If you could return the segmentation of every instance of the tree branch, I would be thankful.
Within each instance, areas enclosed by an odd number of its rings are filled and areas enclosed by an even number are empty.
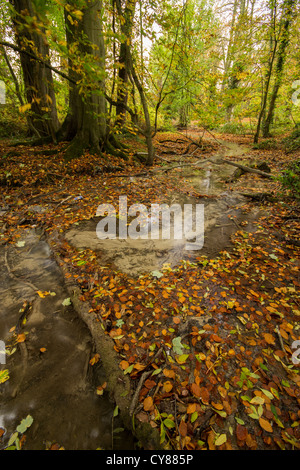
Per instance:
[[[40,58],[34,54],[28,51],[24,50],[17,46],[8,42],[4,41],[0,41],[0,45],[8,47],[16,51],[17,52],[25,54],[29,57],[41,63],[51,70],[55,73],[66,79],[70,82],[76,85],[76,81],[74,80],[64,73],[52,66],[46,61]]]

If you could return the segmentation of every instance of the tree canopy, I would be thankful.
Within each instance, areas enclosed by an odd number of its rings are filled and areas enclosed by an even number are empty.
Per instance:
[[[141,133],[146,139],[148,150],[148,163],[152,164],[155,151],[152,144],[152,138],[158,129],[173,130],[176,126],[185,127],[192,122],[210,129],[242,129],[244,133],[252,133],[256,143],[261,135],[268,137],[276,127],[286,128],[299,122],[299,107],[293,105],[294,84],[299,76],[299,50],[297,39],[299,24],[299,3],[295,0],[234,0],[233,4],[222,0],[149,1],[123,0],[102,1],[88,0],[61,1],[17,0],[1,0],[1,77],[8,89],[8,100],[26,120],[29,134],[36,137],[70,141],[69,157],[76,156],[88,148],[95,152],[111,152],[124,159],[126,155],[116,137],[119,132]]]

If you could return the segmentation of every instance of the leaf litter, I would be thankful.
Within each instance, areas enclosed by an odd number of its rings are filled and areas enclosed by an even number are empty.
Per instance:
[[[21,167],[8,159],[3,163],[10,180],[0,182],[6,188],[5,209],[2,226],[2,244],[13,243],[23,249],[22,230],[35,225],[56,240],[53,246],[68,267],[69,275],[82,289],[82,299],[90,304],[90,315],[96,315],[100,325],[113,340],[120,359],[120,368],[129,375],[134,387],[141,386],[134,412],[136,420],[147,422],[159,432],[162,446],[172,449],[300,449],[299,365],[293,363],[293,342],[299,340],[300,316],[299,273],[299,245],[293,243],[299,232],[299,208],[294,201],[262,202],[269,214],[259,219],[254,233],[244,231],[242,226],[232,237],[233,248],[211,259],[204,256],[134,278],[109,266],[102,266],[98,254],[88,249],[78,251],[66,241],[63,235],[70,226],[93,217],[100,202],[114,202],[125,190],[130,203],[159,203],[172,193],[192,194],[193,189],[176,173],[151,176],[131,181],[127,176],[137,171],[134,163],[109,176],[101,170],[109,158],[112,166],[120,163],[110,156],[104,160],[88,155],[65,166],[59,153],[50,159],[32,153],[30,147],[19,148]],[[261,150],[258,155],[268,161],[276,172],[286,157],[277,151],[276,160]],[[251,176],[251,180],[271,191],[279,191],[276,183]],[[249,191],[249,177],[245,174],[236,184],[235,188]],[[97,393],[102,395],[106,383],[99,385]],[[9,373],[4,370],[0,381],[6,381]],[[146,380],[141,382],[142,373],[149,372]],[[243,209],[250,209],[253,202],[248,202]],[[1,152],[8,152],[2,142]]]

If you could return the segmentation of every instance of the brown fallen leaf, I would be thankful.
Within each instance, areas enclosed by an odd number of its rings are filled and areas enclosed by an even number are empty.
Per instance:
[[[179,425],[179,429],[180,435],[181,437],[185,437],[187,434],[187,425],[183,419],[182,419]]]
[[[246,428],[246,427],[239,424],[237,424],[236,431],[237,438],[242,441],[247,439],[248,432]]]

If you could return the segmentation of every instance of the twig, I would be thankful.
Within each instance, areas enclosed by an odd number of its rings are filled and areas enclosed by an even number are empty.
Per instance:
[[[179,439],[179,444],[180,450],[182,450],[181,437],[180,429],[179,428],[177,418],[177,403],[176,394],[174,395],[175,401],[175,411],[174,415],[176,427],[178,433]]]
[[[281,348],[284,353],[285,358],[288,363],[288,359],[286,351],[284,347],[283,341],[282,338],[278,325],[277,325],[275,329],[276,332],[279,338],[279,343],[280,341]]]
[[[139,381],[139,383],[136,390],[131,403],[129,411],[129,415],[132,416],[134,412],[139,395],[141,389],[144,382],[147,378],[147,377],[151,375],[153,371],[152,370],[143,373]]]
[[[139,394],[143,384],[147,377],[151,375],[153,372],[151,369],[150,371],[144,372],[141,377],[139,383],[132,400],[129,411],[130,416],[132,415],[136,406],[136,404],[138,400]],[[162,353],[163,349],[162,347],[161,347],[146,366],[147,367],[153,363],[158,356]]]

